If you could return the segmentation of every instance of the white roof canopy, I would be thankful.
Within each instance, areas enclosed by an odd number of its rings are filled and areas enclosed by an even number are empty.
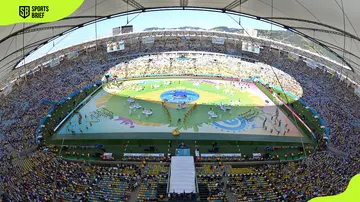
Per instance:
[[[359,10],[360,6],[360,1],[352,0],[335,0],[331,1],[325,0],[219,0],[97,0],[97,5],[95,6],[96,0],[85,0],[83,4],[73,13],[68,17],[62,20],[55,22],[43,24],[18,24],[0,27],[0,83],[7,79],[15,67],[23,58],[23,46],[25,55],[29,55],[33,51],[55,38],[59,37],[64,33],[79,28],[85,24],[96,20],[104,20],[113,17],[119,16],[127,12],[134,13],[147,12],[168,9],[203,10],[208,10],[233,14],[240,13],[265,21],[271,21],[283,27],[313,39],[327,47],[337,55],[345,60],[347,64],[353,70],[346,73],[351,74],[360,75],[360,14]]]

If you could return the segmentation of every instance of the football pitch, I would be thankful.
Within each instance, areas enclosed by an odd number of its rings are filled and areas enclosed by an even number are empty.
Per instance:
[[[296,128],[292,121],[253,83],[233,83],[229,81],[218,80],[172,79],[150,79],[146,80],[136,80],[119,83],[109,83],[100,90],[83,106],[66,121],[52,138],[54,140],[139,140],[206,140],[243,141],[297,143],[311,143],[308,137]],[[179,134],[172,134],[178,129]]]

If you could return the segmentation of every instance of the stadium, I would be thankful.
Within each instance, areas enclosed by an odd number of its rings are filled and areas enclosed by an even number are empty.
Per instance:
[[[57,22],[33,25],[23,28],[6,26],[0,27],[2,54],[0,65],[0,141],[1,176],[0,201],[267,201],[308,201],[317,197],[335,195],[344,192],[350,183],[350,179],[359,173],[360,81],[357,50],[348,47],[348,42],[358,45],[360,39],[342,26],[343,14],[326,24],[325,19],[330,15],[317,11],[323,21],[306,27],[310,20],[290,3],[283,3],[296,16],[301,16],[298,22],[287,19],[276,11],[281,10],[279,2],[275,0],[266,5],[270,12],[262,11],[263,5],[249,1],[217,2],[210,9],[205,1],[187,1],[151,3],[138,0],[121,1],[114,10],[114,1],[101,2],[86,0],[78,10],[68,18]],[[112,29],[112,36],[98,37],[54,51],[28,62],[26,58],[45,45],[68,33],[95,24],[106,20],[144,12],[157,11],[162,9],[216,12],[240,16],[272,24],[266,38],[257,30],[243,28],[239,19],[241,30],[236,32],[190,28],[182,29],[156,29],[136,31],[129,25]],[[311,45],[308,49],[279,40],[277,34],[302,37],[302,42]],[[343,47],[329,45],[332,39],[344,42]],[[283,31],[274,33],[273,25],[283,27]],[[308,2],[304,8],[314,6]],[[352,1],[344,1],[348,7]]]

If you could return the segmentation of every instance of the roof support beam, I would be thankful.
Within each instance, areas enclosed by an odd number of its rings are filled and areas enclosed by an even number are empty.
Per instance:
[[[137,9],[144,9],[144,7],[136,1],[134,0],[123,0],[124,2],[128,4]]]
[[[52,39],[54,37],[47,37],[49,38],[45,38],[41,40],[37,41],[27,45],[23,48],[27,49],[30,48],[34,48],[34,47],[36,48],[32,50],[37,50],[39,48],[39,44],[41,47],[41,45],[45,45],[47,41]],[[22,48],[20,48],[15,51],[12,51],[14,52],[8,54],[4,57],[0,59],[0,63],[1,62],[11,56],[17,53],[22,51],[24,49]]]
[[[230,3],[230,4],[225,7],[224,6],[224,10],[231,10],[236,7],[241,5],[248,1],[249,0],[234,0],[234,1]]]
[[[44,23],[41,23],[37,24],[31,25],[23,29],[17,31],[7,36],[0,40],[0,44],[9,39],[12,37],[14,37],[27,30],[38,26],[43,24]]]
[[[331,30],[319,29],[312,28],[302,27],[292,27],[292,29],[301,30],[306,30],[310,31],[321,32],[335,35],[344,36],[344,33],[339,32]]]
[[[349,62],[345,61],[347,60],[341,56],[333,50],[328,46],[318,40],[303,33],[296,30],[293,30],[293,32],[317,44],[327,50],[335,56],[337,57],[345,63],[351,70],[351,71],[355,71],[354,70],[352,66]]]
[[[296,21],[303,22],[307,23],[314,24],[332,29],[338,32],[340,32],[344,34],[346,36],[350,38],[352,38],[359,41],[360,43],[360,38],[350,33],[338,28],[325,24],[319,22],[313,21],[302,19],[294,18],[276,17],[261,17],[262,19],[273,20],[279,20]]]
[[[359,60],[360,62],[360,57],[354,54],[353,53],[343,49],[343,48],[330,43],[322,40],[321,39],[317,39],[318,41],[323,43],[329,47],[333,49],[341,52],[345,52],[345,53],[350,55]],[[355,62],[350,60],[351,62],[360,66],[359,64],[355,63]]]
[[[55,29],[68,28],[72,28],[78,26],[76,25],[63,25],[59,26],[45,27],[44,27],[29,29],[25,30],[22,32],[17,33],[17,35],[21,35],[25,33],[25,34],[28,33],[40,31],[47,30]]]
[[[360,42],[360,38],[354,36],[349,33],[343,31],[338,29],[331,26],[316,22],[298,19],[289,18],[263,17],[246,14],[236,11],[232,11],[224,9],[226,8],[220,9],[213,8],[191,7],[182,7],[178,6],[170,7],[165,7],[149,8],[147,9],[143,7],[134,0],[122,0],[125,2],[129,2],[129,5],[133,4],[134,8],[140,8],[131,11],[123,12],[117,14],[113,14],[108,16],[95,16],[97,22],[115,17],[125,16],[125,15],[138,13],[145,12],[166,11],[171,10],[191,10],[196,11],[219,12],[242,16],[274,24],[284,28],[292,28],[290,27],[284,26],[281,22],[277,22],[272,20],[294,20],[306,22],[320,25],[337,31],[346,34],[346,36],[350,36]],[[341,59],[352,69],[352,67],[349,63],[345,61],[345,59],[333,50],[323,43],[320,42],[310,36],[303,33],[299,30],[294,29],[293,32],[307,38],[316,43],[335,55],[337,57]],[[83,26],[89,25],[95,22],[94,20],[90,20],[85,23],[80,24],[76,27],[74,27],[62,33],[67,33]],[[94,19],[94,16],[78,16],[65,18],[63,20],[71,19],[76,18],[85,18]],[[12,37],[17,35],[16,32],[0,40],[0,43]],[[31,29],[42,24],[36,24],[30,26],[24,29]],[[248,0],[241,0],[241,4],[246,2]],[[52,40],[57,38],[60,35],[55,35]],[[235,2],[232,3],[236,3],[240,5],[240,0]],[[230,8],[235,5],[230,5],[226,7]],[[23,30],[19,31],[23,33]],[[40,43],[39,47],[42,45]],[[28,56],[28,54],[25,55]]]
[[[7,72],[15,70],[16,69],[12,68],[12,65],[18,61],[18,60],[22,60],[23,58],[23,56],[21,55],[19,56],[18,56],[5,64],[1,67],[4,67],[0,69],[0,75],[3,75],[4,72]]]

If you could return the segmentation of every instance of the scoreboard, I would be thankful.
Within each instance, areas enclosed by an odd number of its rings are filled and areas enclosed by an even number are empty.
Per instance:
[[[133,32],[133,25],[124,25],[126,26],[116,27],[112,29],[113,36],[119,35],[120,34],[129,33]]]

